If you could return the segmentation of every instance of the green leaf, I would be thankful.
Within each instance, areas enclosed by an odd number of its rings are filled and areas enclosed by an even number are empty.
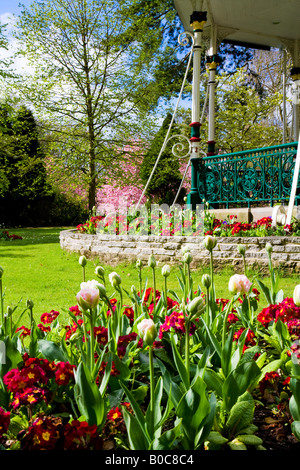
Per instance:
[[[191,430],[191,428],[197,431],[205,419],[208,415],[210,411],[210,407],[209,402],[207,398],[206,391],[206,385],[204,381],[199,377],[198,377],[196,381],[186,393],[182,397],[176,409],[176,415],[183,419],[183,423],[187,428]]]
[[[129,401],[135,414],[136,419],[143,434],[148,444],[147,443],[148,447],[150,444],[150,440],[146,427],[146,420],[144,415],[139,405],[136,401],[133,395],[125,385],[121,382],[119,382],[125,393],[126,394]]]
[[[228,443],[228,444],[231,450],[247,450],[247,449],[246,445],[242,443],[242,442],[237,439],[235,439]]]
[[[215,336],[210,329],[206,324],[203,319],[204,318],[200,318],[201,321],[205,328],[207,332],[212,345],[220,358],[221,360],[222,354],[222,349],[220,344]]]
[[[186,390],[190,389],[189,388],[190,379],[183,360],[178,351],[175,341],[174,337],[172,335],[171,342],[172,350],[175,364],[178,372],[181,378],[183,384]]]
[[[151,449],[160,451],[171,450],[173,447],[174,441],[179,438],[179,437],[182,433],[182,431],[181,420],[178,420],[178,422],[175,427],[164,432],[159,438],[155,438],[151,446]]]
[[[89,425],[93,425],[95,424],[100,427],[103,425],[106,419],[106,408],[104,399],[101,395],[97,385],[91,381],[91,375],[86,365],[81,362],[74,374],[75,376],[75,380],[74,393],[77,404],[81,414],[85,416]]]
[[[245,428],[253,422],[254,408],[254,401],[250,395],[251,399],[249,400],[241,400],[236,403],[232,408],[229,415],[228,419],[226,423],[226,428],[227,432],[234,436],[238,434],[241,430]]]
[[[272,301],[270,289],[264,284],[261,280],[257,279],[257,282],[260,289],[263,293],[269,305],[272,304]]]
[[[208,389],[215,391],[218,397],[222,397],[223,396],[222,391],[224,383],[224,379],[213,369],[207,368],[205,371],[204,375],[204,379],[207,385]]]
[[[300,421],[296,420],[298,421],[293,421],[291,425],[291,428],[293,433],[298,441],[300,441]]]
[[[212,443],[218,445],[222,445],[228,442],[228,439],[223,436],[219,432],[215,431],[211,431],[207,437],[207,440]]]
[[[233,344],[233,338],[234,330],[232,327],[221,353],[221,365],[224,376],[225,376],[226,378],[230,371],[231,359]]]
[[[261,445],[263,444],[263,440],[260,438],[258,436],[245,434],[246,435],[239,435],[238,434],[237,439],[246,445]]]
[[[0,364],[0,378],[2,379],[5,374],[10,370],[18,367],[18,365],[22,363],[23,359],[22,355],[21,354],[13,342],[9,337],[7,337],[3,339],[4,346],[3,348],[3,352],[5,357],[1,357]]]
[[[38,350],[42,353],[43,357],[51,361],[57,360],[63,362],[67,362],[68,360],[61,348],[55,343],[53,341],[43,340],[39,340],[38,343]]]
[[[129,441],[130,445],[130,449],[135,450],[149,450],[149,442],[144,433],[143,428],[140,423],[135,416],[128,412],[124,406],[123,411],[124,420],[126,427]]]

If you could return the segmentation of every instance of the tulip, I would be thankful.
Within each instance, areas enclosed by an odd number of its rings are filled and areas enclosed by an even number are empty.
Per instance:
[[[204,301],[203,297],[199,296],[197,296],[188,304],[187,309],[190,315],[190,317],[195,316],[199,313],[200,313],[204,306]]]
[[[103,278],[104,278],[104,275],[105,271],[103,267],[101,266],[97,266],[95,269],[95,273],[98,277]]]
[[[243,256],[245,255],[246,250],[246,246],[242,244],[239,244],[237,247],[239,253]]]
[[[300,284],[298,285],[294,288],[293,298],[295,305],[300,306]]]
[[[168,277],[170,275],[171,271],[171,269],[169,265],[164,265],[162,269],[162,274],[164,277]]]
[[[115,288],[119,288],[119,286],[121,283],[121,277],[115,272],[113,272],[109,274],[109,278],[111,285]]]
[[[136,264],[136,268],[141,268],[142,266],[142,260],[138,259],[137,258]]]
[[[82,289],[81,289],[76,296],[78,303],[82,309],[86,311],[86,310],[94,308],[98,305],[99,301],[99,291],[97,288],[87,287]]]
[[[85,281],[80,284],[80,289],[93,288],[93,289],[98,288],[99,284],[100,283],[96,280],[92,280],[88,281]]]
[[[184,253],[183,259],[184,263],[189,264],[191,263],[192,259],[192,254],[188,251]]]
[[[202,277],[202,283],[206,289],[210,289],[209,288],[211,285],[211,276],[208,274],[204,274]]]
[[[137,326],[138,333],[139,335],[142,339],[148,346],[152,346],[155,339],[157,335],[157,330],[155,325],[152,319],[143,319]]]
[[[83,255],[84,256],[80,256],[79,259],[79,264],[83,267],[85,267],[87,263],[87,260],[85,256]]]
[[[271,254],[273,250],[273,248],[271,244],[272,243],[267,242],[265,246],[265,248],[268,254]]]
[[[151,254],[149,257],[148,262],[148,266],[151,268],[155,268],[156,264],[156,262],[155,257]]]
[[[209,251],[212,251],[215,247],[217,243],[217,241],[216,237],[210,236],[212,235],[207,235],[204,240],[204,244],[205,248]]]
[[[250,289],[252,284],[249,280],[245,275],[241,275],[235,274],[230,278],[228,287],[229,291],[233,294],[239,293],[242,294],[246,294]]]

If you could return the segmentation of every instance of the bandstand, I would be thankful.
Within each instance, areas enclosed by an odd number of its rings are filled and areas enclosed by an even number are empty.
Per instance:
[[[220,0],[174,0],[174,4],[186,32],[192,42],[193,74],[190,147],[191,189],[187,197],[187,203],[193,208],[205,198],[211,205],[221,204],[225,207],[247,207],[264,204],[272,207],[277,204],[286,205],[286,221],[290,220],[293,207],[298,204],[298,183],[300,155],[297,155],[299,128],[299,88],[300,78],[299,55],[299,42],[300,34],[299,21],[300,5],[298,0]],[[215,79],[218,62],[218,47],[223,41],[242,46],[261,49],[275,48],[283,51],[291,56],[292,62],[291,76],[293,80],[293,104],[292,143],[283,141],[281,145],[268,148],[257,149],[224,155],[216,155],[215,146],[215,110],[216,104]],[[200,107],[200,64],[204,53],[209,72],[208,109],[208,136],[201,136]],[[207,152],[205,156],[200,150],[200,141],[207,137]]]

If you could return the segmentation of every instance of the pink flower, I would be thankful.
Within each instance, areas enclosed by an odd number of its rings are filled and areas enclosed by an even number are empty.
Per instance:
[[[76,298],[80,307],[84,310],[94,308],[98,305],[99,301],[99,290],[96,288],[84,288],[80,290],[76,296]]]
[[[228,287],[229,291],[233,294],[240,293],[240,294],[244,294],[248,293],[252,285],[252,284],[249,280],[245,275],[241,275],[235,274],[230,278]]]
[[[139,335],[146,344],[150,346],[152,345],[157,335],[157,331],[154,323],[153,320],[149,319],[144,319],[137,325],[138,333]]]

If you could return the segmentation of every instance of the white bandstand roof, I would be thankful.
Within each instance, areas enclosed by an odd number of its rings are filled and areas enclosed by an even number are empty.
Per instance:
[[[190,0],[174,0],[175,7],[186,31],[191,31],[190,22],[190,16],[193,11],[207,11],[207,21],[203,30],[203,35],[209,37],[210,33],[210,29],[212,25],[217,25],[217,39],[219,43],[225,39],[239,43],[253,44],[259,47],[264,47],[287,48],[291,52],[295,60],[299,53],[298,49],[300,34],[300,0]]]

